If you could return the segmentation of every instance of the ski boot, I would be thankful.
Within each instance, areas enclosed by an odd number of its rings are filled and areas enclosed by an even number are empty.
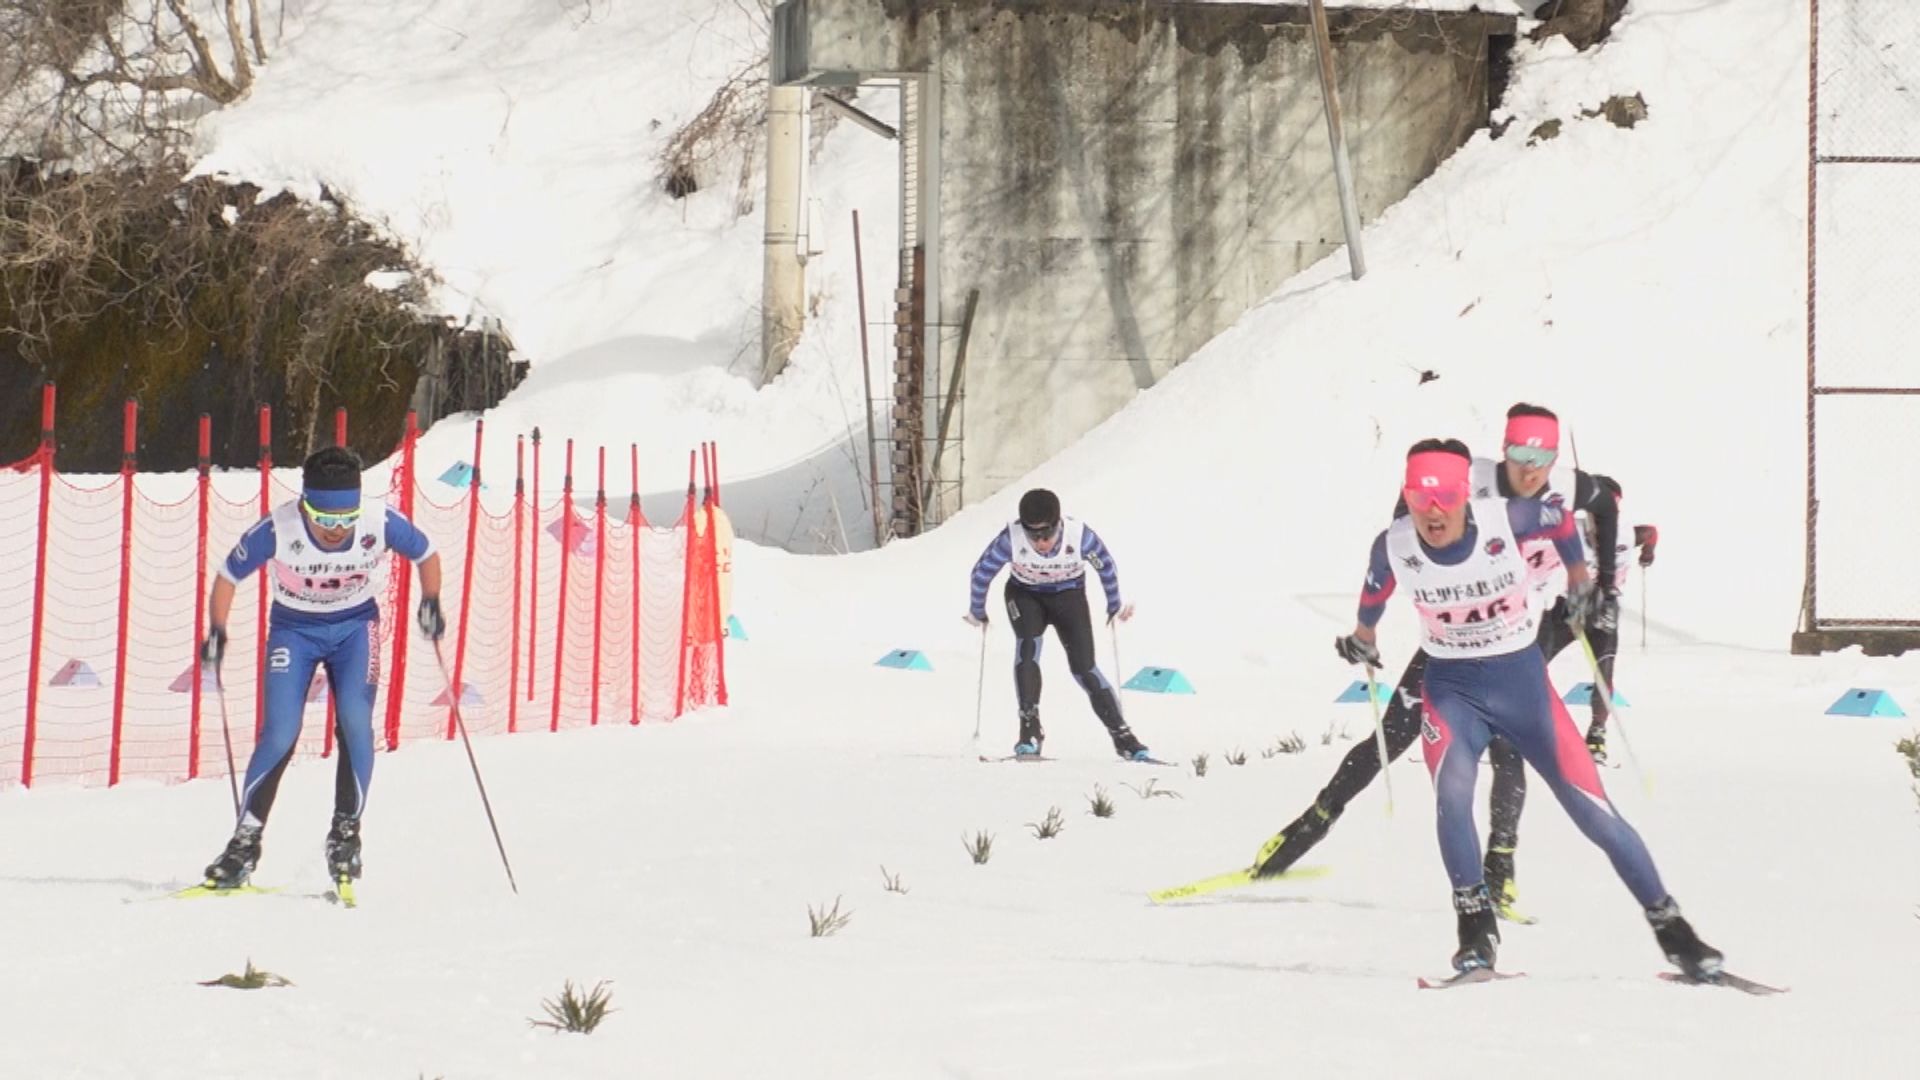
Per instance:
[[[1134,761],[1145,761],[1151,758],[1150,752],[1124,723],[1111,730],[1114,747],[1117,753],[1121,758]]]
[[[1288,825],[1262,848],[1254,863],[1255,878],[1272,876],[1284,873],[1302,856],[1322,839],[1339,816],[1341,811],[1328,811],[1317,802]]]
[[[1036,705],[1022,709],[1020,715],[1020,735],[1012,753],[1017,757],[1036,757],[1041,755],[1044,735]]]
[[[221,856],[205,869],[205,886],[214,889],[233,889],[246,885],[261,856],[263,825],[242,823],[238,826]]]
[[[1457,915],[1459,948],[1452,957],[1452,965],[1456,971],[1463,973],[1480,968],[1493,969],[1500,939],[1493,902],[1486,885],[1482,884],[1454,889],[1453,900]]]
[[[1515,848],[1511,841],[1503,843],[1489,838],[1489,847],[1483,862],[1483,877],[1498,916],[1510,922],[1531,923],[1533,919],[1522,914],[1517,908],[1517,884],[1515,878],[1514,856]]]
[[[1589,727],[1586,736],[1586,745],[1589,752],[1596,764],[1605,765],[1607,761],[1606,736],[1604,725],[1597,721]]]
[[[359,819],[336,811],[326,840],[325,851],[330,877],[337,881],[343,878],[356,879],[362,875],[360,825]]]
[[[1670,896],[1656,906],[1645,910],[1646,917],[1665,956],[1689,978],[1709,982],[1718,977],[1723,965],[1723,954],[1702,941],[1682,915],[1676,901]]]

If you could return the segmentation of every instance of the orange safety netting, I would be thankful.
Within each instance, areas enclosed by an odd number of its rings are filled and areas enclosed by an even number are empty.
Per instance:
[[[262,516],[261,476],[269,505],[297,495],[298,470],[261,471],[243,499],[230,472],[212,484],[207,476],[61,476],[46,449],[0,473],[0,562],[12,568],[0,589],[0,766],[0,788],[49,782],[95,785],[134,779],[169,781],[226,775],[228,737],[235,767],[244,768],[260,725],[263,589],[259,576],[240,584],[230,620],[223,688],[196,663],[197,646],[211,574],[241,533]],[[449,628],[437,651],[412,625],[419,589],[411,566],[396,556],[377,633],[376,743],[384,750],[456,735],[447,689],[457,676],[460,717],[472,736],[658,720],[725,700],[717,499],[688,496],[679,522],[657,529],[642,517],[637,498],[581,507],[566,494],[538,506],[517,493],[510,507],[478,505],[476,487],[424,486],[412,474],[411,438],[392,465],[389,498],[433,540],[442,560],[442,602]],[[310,693],[296,756],[330,754],[334,743],[324,669]],[[380,491],[382,465],[368,470],[367,490]]]

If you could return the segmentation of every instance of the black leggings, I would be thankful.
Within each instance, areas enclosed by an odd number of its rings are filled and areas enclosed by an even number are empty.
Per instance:
[[[1516,748],[1504,737],[1494,737],[1487,747],[1492,771],[1488,848],[1510,849],[1516,846],[1518,825],[1525,801],[1527,782],[1523,762]],[[1421,687],[1428,657],[1422,649],[1413,655],[1402,675],[1382,719],[1389,762],[1398,758],[1419,736],[1422,724]],[[1336,815],[1377,777],[1382,765],[1375,739],[1369,738],[1358,742],[1342,761],[1330,781],[1317,798],[1318,805],[1330,815]],[[1564,602],[1557,602],[1545,615],[1536,640],[1545,660],[1550,661],[1575,640],[1566,621]],[[1588,629],[1588,637],[1610,686],[1618,632]],[[1607,715],[1605,697],[1596,690],[1593,696],[1594,724],[1604,725]]]
[[[1010,579],[1005,588],[1005,603],[1016,639],[1015,684],[1021,711],[1037,710],[1042,686],[1039,657],[1046,629],[1051,625],[1066,652],[1069,669],[1087,694],[1094,712],[1111,733],[1126,728],[1114,690],[1096,666],[1094,635],[1084,587],[1078,586],[1050,592],[1032,590]]]

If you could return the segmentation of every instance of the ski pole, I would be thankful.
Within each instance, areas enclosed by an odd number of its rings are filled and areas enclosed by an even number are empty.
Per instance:
[[[987,626],[984,622],[980,628],[980,646],[977,667],[976,702],[976,723],[973,735],[974,747],[977,753],[981,733],[984,695],[984,673],[987,644]]]
[[[228,718],[228,712],[223,680],[218,666],[206,665],[213,673],[217,699],[236,821],[238,821],[241,813],[239,788]]]
[[[1616,698],[1583,628],[1575,626],[1575,635],[1580,644],[1593,676],[1595,692],[1602,694],[1609,713],[1609,722],[1619,732],[1622,744],[1626,749],[1629,762],[1640,776],[1645,791],[1650,795],[1653,789],[1653,782],[1650,772],[1641,766],[1632,747],[1630,739],[1621,718],[1623,711],[1620,703]]]
[[[440,642],[436,639],[433,643],[437,662],[447,689],[450,713],[460,733],[493,836],[496,842],[511,889],[517,895],[517,886],[477,764],[468,734],[458,708],[459,693],[453,684],[445,662]]]
[[[1124,669],[1121,660],[1118,636],[1118,624],[1110,620],[1109,624],[1111,644],[1114,660],[1114,673],[1116,678],[1124,678]],[[1116,704],[1118,703],[1118,690],[1117,685],[1114,693]]]
[[[1391,776],[1382,714],[1377,694],[1377,682],[1373,665],[1367,664],[1364,668],[1366,679],[1366,693],[1374,718],[1376,744],[1380,762],[1380,774],[1385,786],[1387,812],[1390,817],[1393,812],[1393,798]]]
[[[1641,577],[1640,630],[1640,645],[1643,651],[1647,648],[1647,586],[1648,568],[1643,568]]]

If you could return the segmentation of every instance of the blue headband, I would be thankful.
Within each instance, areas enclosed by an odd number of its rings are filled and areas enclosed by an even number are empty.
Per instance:
[[[360,489],[334,490],[304,489],[303,498],[314,509],[322,511],[350,511],[360,506]]]

